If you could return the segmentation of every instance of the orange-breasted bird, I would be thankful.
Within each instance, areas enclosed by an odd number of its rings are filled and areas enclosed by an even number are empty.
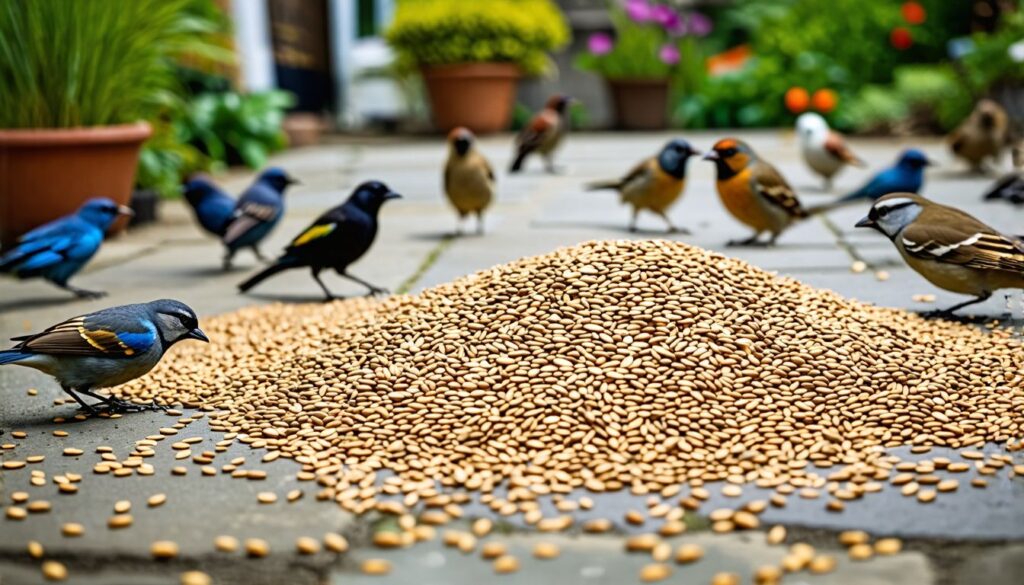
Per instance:
[[[648,210],[660,216],[667,224],[670,232],[690,233],[685,229],[677,229],[672,223],[667,214],[667,210],[680,198],[685,186],[685,176],[687,163],[690,157],[699,153],[686,140],[676,139],[667,143],[657,155],[640,162],[630,172],[620,179],[590,183],[586,186],[587,190],[613,189],[620,193],[622,202],[627,203],[632,206],[632,218],[630,224],[630,231],[636,231],[636,222],[640,210]]]
[[[731,241],[727,245],[773,245],[778,236],[794,222],[808,217],[808,212],[800,203],[793,190],[777,169],[757,156],[748,144],[736,139],[727,138],[719,141],[703,158],[716,164],[717,174],[716,188],[724,205],[733,217],[754,230],[753,236],[745,240]],[[758,237],[768,231],[772,236],[767,243],[759,242]]]
[[[520,171],[526,158],[532,153],[536,152],[544,158],[546,172],[554,173],[553,153],[558,147],[569,128],[568,107],[574,99],[560,93],[549,98],[544,109],[537,113],[523,129],[516,138],[516,153],[509,172],[514,173]]]
[[[463,127],[457,127],[448,134],[449,155],[444,172],[444,188],[448,199],[456,210],[459,217],[457,232],[461,233],[462,221],[469,213],[477,216],[477,233],[482,235],[484,228],[483,213],[492,203],[495,193],[495,178],[492,168],[486,159],[475,147],[475,137],[471,131]]]

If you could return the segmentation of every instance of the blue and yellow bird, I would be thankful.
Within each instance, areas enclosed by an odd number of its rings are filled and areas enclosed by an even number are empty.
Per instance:
[[[184,195],[186,200],[192,208],[197,221],[204,230],[212,235],[219,237],[223,236],[235,213],[236,203],[235,199],[219,187],[207,176],[200,174],[189,179],[184,186]]]
[[[311,269],[312,276],[324,292],[328,301],[336,298],[320,279],[320,272],[326,268],[332,268],[341,276],[367,287],[371,294],[388,292],[348,273],[348,267],[366,253],[375,239],[378,229],[378,213],[385,201],[401,198],[399,194],[392,192],[383,182],[369,181],[359,185],[346,202],[326,212],[291,242],[283,254],[264,270],[239,285],[240,292],[246,292],[267,278],[285,270],[307,267]]]
[[[924,168],[932,164],[923,152],[917,149],[908,149],[900,155],[895,164],[882,170],[875,175],[866,183],[858,189],[830,203],[821,206],[820,210],[829,210],[861,202],[869,204],[888,194],[895,193],[919,193],[924,183]]]
[[[611,189],[619,192],[623,203],[629,204],[632,208],[632,216],[629,229],[635,233],[638,215],[641,210],[648,210],[660,216],[667,224],[669,233],[677,232],[690,233],[685,229],[676,229],[667,214],[668,209],[679,199],[685,187],[686,169],[689,157],[699,154],[686,140],[676,139],[666,144],[658,155],[646,159],[635,166],[630,172],[620,179],[590,183],[586,187],[588,191]]]
[[[284,193],[288,186],[298,182],[279,167],[272,167],[262,172],[254,183],[240,197],[229,221],[224,230],[222,241],[227,250],[224,260],[224,268],[229,270],[234,255],[241,249],[248,248],[252,250],[259,260],[266,260],[258,248],[261,241],[268,236],[284,215]]]
[[[13,338],[18,344],[10,350],[0,351],[0,365],[13,364],[37,369],[56,378],[64,391],[75,399],[86,412],[95,413],[98,405],[85,402],[81,395],[97,398],[105,411],[116,412],[152,409],[158,406],[131,403],[113,397],[96,394],[94,390],[119,385],[146,374],[159,362],[168,348],[179,341],[190,339],[208,342],[208,338],[199,327],[196,314],[190,307],[176,300],[163,299],[145,303],[112,307],[64,321],[36,334]]]
[[[15,246],[0,257],[0,273],[7,273],[21,279],[42,278],[79,297],[94,298],[104,296],[106,292],[86,290],[70,285],[68,281],[85,266],[100,248],[106,232],[120,215],[133,215],[132,210],[125,206],[120,206],[109,198],[95,198],[86,202],[73,214],[65,216],[39,227],[21,236]]]

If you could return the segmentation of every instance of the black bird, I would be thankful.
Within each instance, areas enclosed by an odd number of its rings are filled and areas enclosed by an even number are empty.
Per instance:
[[[372,245],[378,229],[378,212],[385,201],[402,197],[378,181],[369,181],[358,186],[346,202],[326,212],[292,241],[283,254],[264,270],[239,285],[240,292],[246,292],[267,278],[282,271],[295,268],[310,267],[313,276],[326,295],[328,301],[336,298],[320,279],[319,273],[326,268],[332,268],[340,275],[368,287],[371,294],[388,292],[346,272],[349,265],[359,259]]]

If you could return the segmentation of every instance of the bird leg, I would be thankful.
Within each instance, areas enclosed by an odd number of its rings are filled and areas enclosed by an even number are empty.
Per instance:
[[[656,213],[664,220],[668,227],[668,233],[678,233],[688,235],[692,232],[685,228],[678,228],[672,223],[670,219],[664,211],[657,211]]]
[[[232,268],[232,264],[234,252],[232,251],[227,251],[224,257],[222,265],[223,266],[223,270],[227,271]]]
[[[637,223],[639,212],[638,208],[634,207],[632,210],[631,220],[628,228],[631,233],[637,233]]]
[[[81,409],[87,412],[92,415],[98,414],[98,412],[95,407],[85,402],[72,388],[62,385],[61,386],[63,391],[68,394],[76,400],[80,405]]]
[[[992,292],[985,292],[984,294],[980,295],[976,298],[960,303],[946,309],[930,311],[921,314],[926,318],[947,317],[951,317],[955,311],[965,307],[986,301],[992,296]]]
[[[353,281],[363,285],[369,289],[369,294],[366,296],[370,296],[378,294],[389,294],[388,290],[371,284],[366,281],[361,279],[346,272],[339,272],[340,275]]]
[[[107,412],[114,413],[139,412],[157,410],[166,410],[165,406],[153,402],[146,404],[140,404],[122,400],[113,396],[104,396],[88,390],[82,389],[77,391],[97,399],[104,405]]]
[[[560,170],[554,163],[553,156],[550,154],[544,154],[543,157],[544,161],[545,171],[549,174],[559,174]]]
[[[336,299],[336,298],[322,281],[319,275],[320,270],[315,268],[312,271],[312,276],[322,289],[326,296],[325,302],[330,302]]]
[[[751,237],[744,240],[731,240],[726,243],[726,246],[731,247],[763,247],[769,245],[758,241],[761,232],[759,231],[754,233]]]
[[[265,263],[269,263],[271,260],[262,254],[262,253],[256,244],[250,247],[258,260]]]
[[[104,291],[92,291],[79,288],[66,283],[64,284],[58,284],[61,288],[70,292],[79,298],[92,299],[102,298],[108,294]]]
[[[477,228],[476,233],[481,236],[484,234],[484,222],[483,218],[482,211],[476,211],[477,224]]]

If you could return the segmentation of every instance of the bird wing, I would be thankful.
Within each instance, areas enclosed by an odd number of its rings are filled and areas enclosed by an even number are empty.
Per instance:
[[[773,166],[759,161],[753,165],[751,176],[754,190],[764,199],[772,205],[780,208],[790,215],[796,217],[804,217],[807,213],[801,205],[794,191],[782,176]]]
[[[488,160],[482,156],[480,156],[479,159],[490,182],[496,183],[495,175],[491,166]]]
[[[76,218],[63,218],[36,229],[23,236],[18,244],[0,257],[0,270],[14,269],[21,274],[47,268],[68,260],[88,260],[99,248],[104,237],[101,230]]]
[[[256,226],[270,222],[277,218],[281,212],[281,207],[252,201],[240,201],[235,211],[233,220],[228,225],[224,233],[223,242],[228,245],[237,240]]]
[[[327,248],[339,254],[350,250],[360,238],[360,222],[353,219],[345,209],[344,205],[335,208],[322,215],[312,224],[291,241],[286,250],[286,255],[316,255]]]
[[[842,136],[838,133],[830,132],[827,137],[824,143],[824,150],[837,159],[849,164],[856,166],[865,166],[865,163],[851,151]]]
[[[557,114],[550,110],[545,109],[533,117],[528,125],[522,129],[517,138],[519,152],[529,152],[535,150],[543,144],[548,134],[556,129],[557,123]]]
[[[984,270],[997,270],[1015,272],[1024,272],[1024,243],[995,232],[976,221],[957,223],[953,222],[927,223],[916,221],[903,230],[899,237],[907,253],[917,258],[949,263]],[[980,225],[982,230],[974,229]]]
[[[148,350],[157,342],[158,336],[154,325],[135,319],[114,319],[115,315],[102,312],[76,317],[53,326],[38,334],[12,338],[15,341],[20,341],[16,349],[42,354],[84,356],[114,358],[128,358]]]

